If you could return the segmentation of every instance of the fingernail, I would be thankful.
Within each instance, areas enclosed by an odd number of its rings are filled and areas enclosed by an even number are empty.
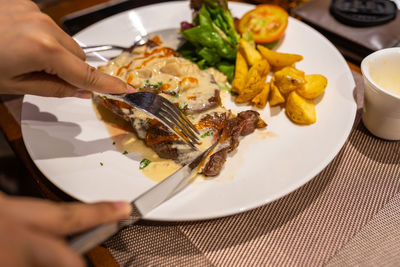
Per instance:
[[[132,93],[136,92],[136,89],[130,85],[128,83],[127,85],[126,88],[127,86],[127,91],[128,93]]]
[[[92,93],[89,91],[78,91],[75,93],[75,97],[86,99],[90,99],[92,97]]]
[[[124,217],[128,216],[131,212],[132,209],[130,203],[122,201],[118,201],[120,202],[115,202],[113,203],[117,210],[119,214]]]

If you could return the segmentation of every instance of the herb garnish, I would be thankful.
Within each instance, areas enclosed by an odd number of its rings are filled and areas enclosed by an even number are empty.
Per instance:
[[[126,151],[123,151],[123,153],[124,155],[128,154],[128,151],[124,150]]]
[[[158,82],[154,84],[151,84],[149,80],[146,80],[144,85],[140,88],[143,89],[159,90],[162,86],[163,84],[162,82]]]
[[[214,132],[213,131],[209,131],[205,133],[200,136],[201,138],[205,138],[206,137],[214,134]]]
[[[183,114],[187,115],[187,111],[188,105],[187,103],[182,103],[184,104],[179,104],[178,107],[182,112]]]
[[[113,141],[112,145],[115,145],[116,143],[117,142]]]
[[[100,165],[103,166],[104,165],[103,162],[100,162]]]
[[[188,104],[186,103],[182,103],[184,104],[179,104],[178,108],[181,110],[183,110],[187,108],[188,106]]]
[[[148,166],[151,162],[149,159],[144,158],[140,163],[139,168],[139,169],[143,169]]]

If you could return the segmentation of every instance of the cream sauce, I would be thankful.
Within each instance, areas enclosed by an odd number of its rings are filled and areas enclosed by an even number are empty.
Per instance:
[[[126,150],[129,154],[133,152],[140,154],[142,158],[150,159],[151,163],[146,168],[142,169],[144,175],[153,181],[158,182],[163,180],[182,166],[174,162],[175,161],[160,158],[152,149],[145,145],[143,141],[137,137],[137,135],[132,132],[133,130],[130,124],[126,121],[112,112],[102,105],[95,102],[93,102],[93,107],[98,118],[98,119],[103,121],[114,143],[116,150],[122,153]]]
[[[215,112],[225,113],[227,110],[221,106],[209,110],[210,103],[209,99],[215,97],[215,93],[219,88],[215,80],[222,82],[225,76],[214,69],[209,72],[200,70],[197,65],[182,57],[176,57],[174,50],[166,47],[162,47],[158,46],[152,49],[145,46],[134,48],[132,53],[124,52],[114,59],[108,62],[107,65],[98,68],[104,72],[116,76],[137,88],[152,87],[161,95],[185,111],[198,110],[207,110],[200,112],[187,115],[193,124],[197,124],[201,118],[207,114]],[[198,130],[202,136],[199,151],[192,151],[189,146],[182,144],[173,144],[173,147],[178,148],[179,154],[177,162],[183,163],[187,163],[193,160],[202,151],[207,149],[215,138],[208,128]],[[124,110],[127,118],[134,118],[134,127],[138,133],[139,137],[143,139],[147,135],[145,131],[140,131],[140,123],[150,118],[144,113],[135,110],[133,114]]]
[[[124,52],[114,59],[109,61],[107,65],[98,67],[101,71],[120,78],[138,89],[151,86],[164,97],[184,110],[199,110],[205,108],[209,105],[209,99],[215,97],[215,91],[220,89],[215,81],[226,82],[226,77],[215,69],[207,72],[200,70],[197,65],[181,57],[176,57],[173,50],[159,46],[152,49],[142,46],[134,49],[132,53]],[[146,131],[140,131],[140,123],[149,119],[148,115],[138,110],[133,111],[122,109],[127,118],[135,117],[133,125],[139,136],[132,133],[133,129],[126,120],[120,118],[101,105],[95,105],[98,116],[105,122],[108,130],[115,143],[116,149],[121,152],[125,151],[139,153],[145,158],[152,160],[150,164],[142,170],[144,175],[154,181],[160,182],[182,166],[174,161],[160,158],[153,150],[145,145],[140,139],[145,139]],[[202,151],[206,150],[213,142],[215,135],[207,128],[198,130],[202,136],[199,151],[194,151],[184,144],[172,144],[180,151],[177,162],[186,163],[191,161]],[[204,115],[216,112],[224,113],[228,112],[223,106],[218,107],[194,114],[188,114],[189,119],[196,125]]]
[[[219,90],[218,86],[215,82],[213,75],[220,81],[224,75],[215,70],[210,73],[200,70],[197,65],[182,57],[175,57],[175,50],[165,47],[156,47],[152,49],[144,46],[133,49],[132,53],[124,52],[114,59],[109,61],[107,65],[98,67],[100,70],[111,75],[116,76],[130,84],[134,87],[139,89],[150,85],[155,87],[155,91],[168,93],[162,95],[167,97],[171,102],[176,104],[184,109],[193,110],[199,110],[209,105],[209,99],[215,96],[215,90]],[[175,96],[167,95],[169,94],[175,94]]]
[[[391,92],[400,96],[400,80],[399,69],[397,68],[391,68],[387,67],[389,68],[380,68],[370,72],[371,77],[377,85]]]

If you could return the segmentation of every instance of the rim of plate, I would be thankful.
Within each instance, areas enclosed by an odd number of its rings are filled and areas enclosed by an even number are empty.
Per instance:
[[[329,154],[325,155],[324,159],[308,173],[294,183],[282,190],[278,193],[270,195],[269,198],[264,199],[245,206],[233,208],[217,212],[212,212],[206,216],[181,216],[176,219],[169,216],[150,216],[146,216],[143,218],[147,220],[168,221],[194,221],[219,218],[228,216],[240,213],[254,209],[277,200],[291,193],[311,180],[318,174],[332,161],[342,148],[350,134],[353,126],[356,115],[357,107],[356,103],[354,102],[351,109],[351,114],[348,114],[349,118],[343,128],[342,135],[337,140],[335,148],[332,148]],[[310,31],[329,47],[336,55],[346,69],[346,75],[352,85],[350,85],[354,90],[355,84],[354,79],[348,66],[344,58],[332,43],[328,40],[320,33],[311,27],[304,23],[289,16],[289,25],[295,23],[299,25],[306,30]],[[184,5],[189,9],[188,5],[188,1],[169,1],[171,2],[166,2],[148,5],[122,12],[106,18],[95,23],[78,32],[77,35],[83,31],[90,30],[90,28],[99,23],[103,23],[108,20],[111,20],[118,16],[123,16],[133,11],[138,11],[151,8],[162,8],[163,6]],[[46,178],[60,190],[78,200],[84,201],[82,197],[73,192],[66,190],[53,181],[51,178],[46,176],[46,170],[44,170],[33,160],[38,168]],[[29,154],[32,155],[32,149],[27,141],[26,134],[23,123],[21,125],[23,139]],[[241,7],[255,7],[255,5],[244,3],[229,2],[230,9],[232,6]],[[23,103],[33,97],[28,95],[24,97]],[[154,210],[156,210],[163,206],[161,205]]]

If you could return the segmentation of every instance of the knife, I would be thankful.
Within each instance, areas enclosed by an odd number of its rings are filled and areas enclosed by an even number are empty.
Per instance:
[[[69,242],[69,247],[76,252],[82,254],[86,253],[91,249],[107,240],[114,235],[120,230],[136,222],[152,210],[185,188],[193,176],[198,173],[199,170],[207,158],[212,152],[218,143],[217,141],[190,163],[181,168],[158,184],[148,190],[131,202],[132,212],[128,217],[120,221],[101,225],[94,228],[86,232],[74,236]]]

